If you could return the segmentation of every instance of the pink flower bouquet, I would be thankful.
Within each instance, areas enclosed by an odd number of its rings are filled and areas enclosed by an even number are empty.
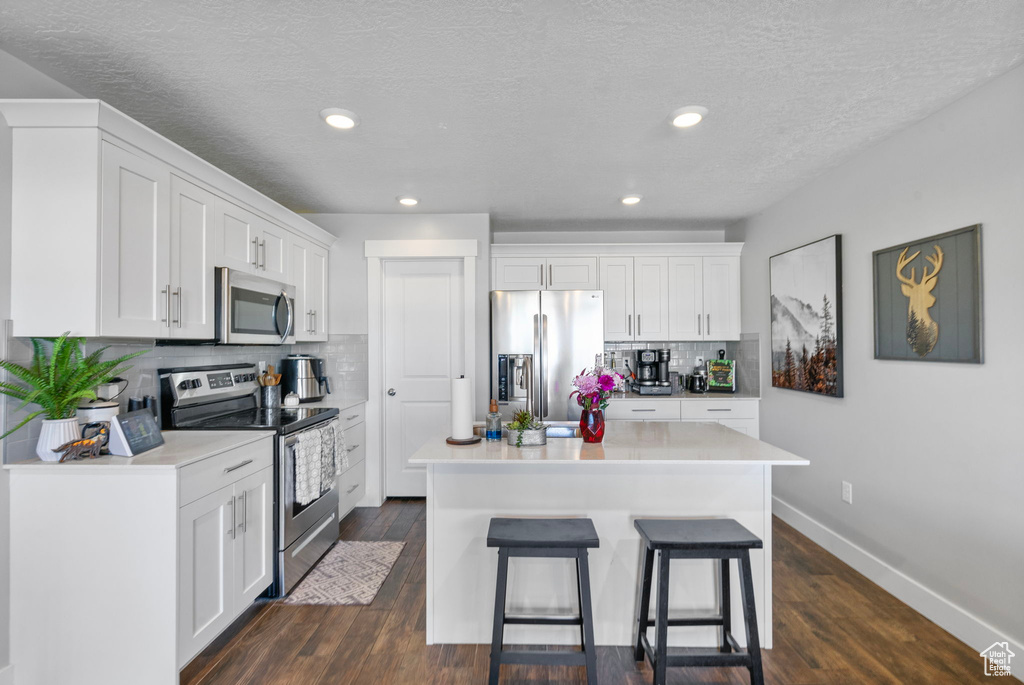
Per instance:
[[[586,369],[573,379],[573,384],[576,389],[569,397],[576,396],[578,404],[588,411],[594,408],[605,409],[613,391],[621,391],[624,387],[624,377],[612,369],[596,367],[590,369]]]

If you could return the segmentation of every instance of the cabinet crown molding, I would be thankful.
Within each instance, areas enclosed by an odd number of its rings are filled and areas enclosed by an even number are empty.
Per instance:
[[[704,257],[721,256],[737,256],[741,254],[744,242],[723,242],[721,243],[596,243],[584,245],[580,244],[512,244],[504,243],[491,245],[491,257],[573,256],[578,257],[623,256],[698,256]]]
[[[268,219],[300,233],[327,248],[336,241],[337,237],[215,166],[106,103],[96,99],[0,99],[0,113],[12,129],[25,128],[97,128],[102,132],[152,155],[192,178],[219,190],[248,205]]]

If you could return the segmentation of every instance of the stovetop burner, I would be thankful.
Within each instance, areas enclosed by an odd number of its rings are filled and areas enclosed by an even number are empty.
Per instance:
[[[309,408],[301,407],[283,407],[274,409],[254,408],[222,415],[204,418],[179,424],[175,427],[184,430],[274,430],[285,435],[331,418],[339,413],[338,408]]]

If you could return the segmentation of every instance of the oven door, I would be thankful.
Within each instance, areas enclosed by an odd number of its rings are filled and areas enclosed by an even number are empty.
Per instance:
[[[278,501],[282,503],[280,514],[279,530],[281,534],[279,549],[285,550],[330,513],[337,513],[339,503],[337,490],[336,479],[330,484],[330,488],[317,499],[305,505],[298,504],[295,495],[295,449],[298,438],[304,431],[280,437],[279,485]],[[324,426],[319,427],[306,430],[316,430]],[[337,529],[333,539],[337,539]]]
[[[294,314],[295,286],[253,276],[225,268],[217,268],[216,273],[217,337],[220,344],[265,344],[274,345],[294,343]]]

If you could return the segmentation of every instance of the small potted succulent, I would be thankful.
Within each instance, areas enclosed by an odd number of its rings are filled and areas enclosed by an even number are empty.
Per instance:
[[[525,409],[519,409],[514,413],[512,422],[506,424],[506,434],[508,444],[517,447],[545,445],[547,440],[547,426]]]
[[[0,361],[0,367],[22,384],[0,381],[0,393],[21,402],[19,409],[38,404],[39,409],[30,413],[15,426],[0,437],[6,437],[40,415],[45,415],[36,450],[37,454],[43,461],[60,461],[60,455],[53,450],[65,443],[81,437],[76,412],[80,400],[96,400],[94,388],[131,369],[123,363],[146,352],[141,351],[110,360],[100,361],[106,346],[87,355],[84,350],[85,338],[75,338],[66,333],[58,338],[31,338],[34,354],[30,366],[24,366],[8,361]]]

